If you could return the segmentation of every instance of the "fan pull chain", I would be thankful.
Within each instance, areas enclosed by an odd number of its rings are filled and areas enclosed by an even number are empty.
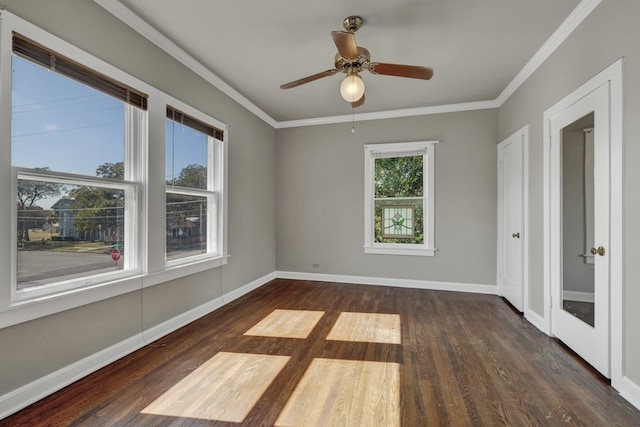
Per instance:
[[[351,132],[354,133],[356,132],[355,123],[355,108],[352,107],[352,125]]]

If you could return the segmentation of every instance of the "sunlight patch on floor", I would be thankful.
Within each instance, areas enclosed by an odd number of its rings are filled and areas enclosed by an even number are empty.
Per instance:
[[[287,338],[293,338],[306,339],[320,319],[324,316],[324,311],[292,310],[277,309],[270,314],[244,334],[246,336],[257,336]]]
[[[314,359],[274,425],[280,427],[305,426],[305,427],[334,425],[347,426],[374,426],[395,427],[400,425],[400,371],[399,364],[383,362],[319,359]]]
[[[401,344],[401,323],[399,314],[363,313],[343,312],[339,316],[331,331],[327,337],[327,340],[380,343]]]
[[[222,352],[215,355],[145,408],[141,413],[156,415],[242,423],[255,404],[289,360],[288,356],[279,356],[244,354]]]

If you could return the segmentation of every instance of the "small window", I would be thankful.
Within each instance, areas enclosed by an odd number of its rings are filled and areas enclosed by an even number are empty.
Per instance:
[[[171,262],[180,260],[185,261],[200,257],[221,255],[221,240],[222,232],[218,232],[221,215],[221,173],[223,165],[222,144],[223,132],[215,127],[171,107],[167,107],[166,136],[166,261]]]
[[[432,256],[435,252],[434,245],[434,229],[433,215],[434,207],[433,164],[434,158],[433,154],[435,141],[365,145],[365,253]]]

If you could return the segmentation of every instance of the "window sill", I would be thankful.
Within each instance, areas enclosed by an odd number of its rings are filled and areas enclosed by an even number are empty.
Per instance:
[[[0,329],[15,325],[104,300],[176,279],[218,267],[227,263],[227,255],[172,267],[168,267],[164,270],[144,275],[130,276],[122,279],[99,283],[93,286],[89,286],[49,295],[14,302],[8,306],[0,307]]]
[[[0,307],[0,329],[68,310],[138,290],[142,287],[142,276],[139,275],[122,279],[71,290],[21,301],[17,301],[5,307]]]
[[[206,258],[186,260],[188,259],[169,261],[164,270],[149,273],[143,277],[143,287],[147,287],[173,280],[186,276],[202,272],[211,269],[226,265],[229,255],[224,256],[219,256],[212,258],[208,255]]]
[[[392,255],[415,256],[435,256],[437,249],[433,248],[417,248],[395,247],[387,247],[369,246],[365,246],[364,249],[365,254],[377,254]]]

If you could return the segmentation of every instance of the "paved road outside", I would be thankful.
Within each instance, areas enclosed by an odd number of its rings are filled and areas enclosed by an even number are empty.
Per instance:
[[[87,273],[96,274],[104,273],[116,270],[116,262],[111,259],[111,254],[100,254],[46,251],[17,251],[17,268],[18,290],[86,275]],[[122,258],[117,264],[118,271],[124,267]]]

